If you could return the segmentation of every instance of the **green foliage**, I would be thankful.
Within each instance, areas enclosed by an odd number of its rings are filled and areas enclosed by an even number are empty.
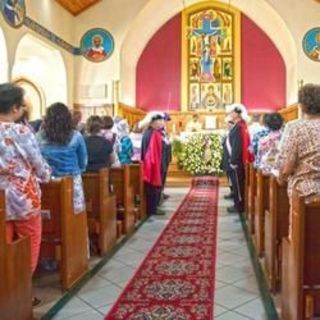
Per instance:
[[[180,146],[175,149],[180,151],[176,153],[178,160],[183,169],[193,175],[216,174],[221,174],[222,172],[221,168],[222,152],[222,148],[219,135],[213,133],[211,134],[195,134],[188,138],[188,139],[185,143],[180,142],[182,146]]]

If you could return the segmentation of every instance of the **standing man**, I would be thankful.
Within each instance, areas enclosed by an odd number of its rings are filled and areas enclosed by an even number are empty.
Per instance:
[[[140,122],[142,127],[149,125],[145,131],[142,138],[141,159],[143,162],[144,167],[143,177],[145,185],[146,194],[147,210],[148,217],[149,216],[163,213],[157,209],[160,199],[163,181],[163,142],[162,135],[160,131],[164,126],[163,114],[148,114],[145,119]]]
[[[230,117],[234,124],[233,128],[230,131],[226,141],[226,147],[228,151],[230,167],[232,169],[231,174],[232,187],[234,191],[234,205],[226,210],[230,213],[242,213],[244,210],[244,196],[245,174],[245,164],[253,161],[253,157],[249,151],[250,138],[246,122],[248,116],[245,107],[241,104],[234,104],[229,107]]]

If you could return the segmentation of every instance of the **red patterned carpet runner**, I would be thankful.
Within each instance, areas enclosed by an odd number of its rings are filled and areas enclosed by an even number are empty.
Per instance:
[[[218,179],[214,177],[193,178],[191,189],[143,262],[105,319],[112,320],[213,320],[213,315],[215,273],[218,201]]]

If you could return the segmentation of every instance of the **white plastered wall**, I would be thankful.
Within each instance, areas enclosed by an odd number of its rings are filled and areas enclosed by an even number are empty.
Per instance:
[[[45,105],[42,109],[34,113],[38,119],[43,114],[46,107],[57,101],[67,103],[67,90],[68,92],[67,78],[65,65],[60,51],[32,35],[26,33],[21,39],[17,47],[14,64],[12,68],[12,80],[14,81],[18,79],[24,78],[32,82],[43,94],[45,98]]]
[[[60,53],[64,64],[67,76],[67,101],[70,107],[73,105],[74,97],[74,56],[31,30],[24,26],[17,29],[10,27],[5,21],[0,13],[0,26],[3,30],[6,41],[8,56],[8,76],[7,80],[12,81],[12,72],[19,43],[24,36],[28,34],[33,36]],[[73,44],[75,18],[54,1],[50,0],[26,0],[27,16],[31,18],[38,23],[44,26],[69,43]]]

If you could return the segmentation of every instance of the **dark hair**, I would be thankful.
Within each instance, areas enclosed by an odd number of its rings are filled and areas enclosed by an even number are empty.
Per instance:
[[[93,115],[89,117],[86,123],[86,129],[89,134],[94,134],[92,135],[99,133],[100,131],[103,127],[104,123],[102,119],[98,116],[97,115]]]
[[[157,115],[153,115],[151,118],[151,122],[154,121],[158,120],[162,120],[165,118],[160,114],[155,114]]]
[[[143,131],[143,129],[139,127],[139,122],[135,123],[132,129],[132,132],[135,133],[142,133]]]
[[[253,114],[252,117],[252,122],[260,122],[260,118],[261,118],[260,114]]]
[[[300,104],[304,113],[312,115],[319,115],[320,113],[320,87],[319,85],[311,84],[306,84],[306,85],[302,87],[299,91],[298,96],[298,101]]]
[[[114,127],[114,122],[111,116],[103,116],[102,118],[103,124],[103,128],[106,129],[112,129],[113,125]]]
[[[262,118],[263,125],[269,127],[268,122],[269,124],[269,119],[270,113],[267,113],[263,115],[263,120]]]
[[[275,131],[280,130],[283,125],[284,121],[283,116],[282,118],[281,114],[276,112],[277,113],[270,113],[268,116],[267,126],[273,131]]]
[[[0,113],[5,114],[9,114],[13,107],[21,108],[23,103],[24,91],[21,87],[9,83],[5,83],[0,85]]]
[[[66,105],[58,102],[53,104],[47,109],[45,118],[43,126],[45,137],[50,143],[64,145],[68,144],[71,139],[73,130],[72,121],[72,117],[71,113]]]
[[[73,110],[72,113],[72,120],[73,128],[76,129],[77,129],[78,126],[82,118],[82,114],[81,111],[77,110]]]

